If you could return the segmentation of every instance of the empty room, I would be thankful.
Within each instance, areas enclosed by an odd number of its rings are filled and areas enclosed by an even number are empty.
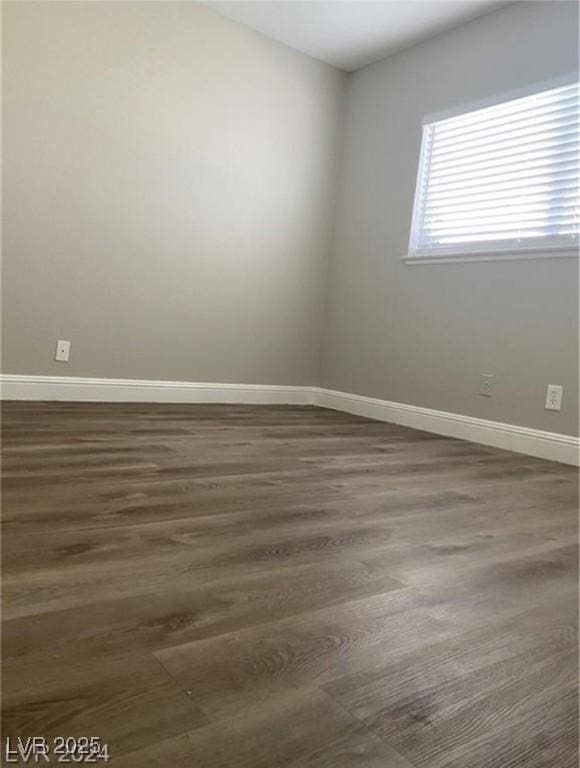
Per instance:
[[[321,1],[3,0],[2,9],[2,228],[1,517],[2,765],[109,764],[123,768],[578,768],[578,434],[580,166],[579,5],[571,0],[447,0]]]

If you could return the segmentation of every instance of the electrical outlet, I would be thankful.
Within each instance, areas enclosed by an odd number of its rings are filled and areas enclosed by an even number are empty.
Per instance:
[[[493,395],[494,385],[494,374],[481,374],[480,379],[480,395],[489,397]]]
[[[545,409],[550,410],[560,411],[562,406],[563,392],[563,386],[559,385],[547,385],[546,394]]]
[[[62,362],[68,362],[70,358],[70,352],[71,342],[67,340],[57,340],[55,360]]]

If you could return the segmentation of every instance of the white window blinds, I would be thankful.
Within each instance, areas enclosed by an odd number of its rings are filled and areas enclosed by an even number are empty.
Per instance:
[[[577,248],[579,228],[579,86],[574,83],[425,125],[414,210],[409,256],[421,259],[451,257],[460,255],[510,254],[523,251],[537,252]]]

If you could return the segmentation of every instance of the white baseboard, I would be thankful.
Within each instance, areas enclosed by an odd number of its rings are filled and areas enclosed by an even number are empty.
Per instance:
[[[312,387],[293,386],[190,382],[47,376],[7,375],[0,376],[2,400],[82,401],[87,402],[149,402],[172,403],[229,403],[252,404],[312,404]]]
[[[144,380],[14,375],[0,376],[2,400],[82,401],[87,402],[142,402],[272,404],[316,405],[379,420],[577,466],[580,462],[580,438],[441,411],[315,387],[270,385],[175,382]]]
[[[545,431],[437,410],[314,387],[314,404],[366,417],[499,448],[576,466],[580,465],[580,438]]]

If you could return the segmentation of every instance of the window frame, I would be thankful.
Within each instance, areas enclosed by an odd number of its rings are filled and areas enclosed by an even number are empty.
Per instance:
[[[422,122],[421,140],[413,203],[408,251],[403,256],[401,260],[408,264],[435,264],[459,262],[474,262],[564,258],[578,258],[580,254],[580,238],[576,244],[552,243],[524,244],[502,248],[486,245],[479,246],[468,244],[450,247],[448,250],[441,248],[432,254],[417,251],[421,204],[423,197],[423,185],[426,181],[424,171],[425,165],[429,160],[431,150],[430,133],[429,128],[432,124],[511,101],[575,83],[579,81],[579,72],[571,72],[563,76],[527,86],[474,102],[465,103],[447,110],[425,115]]]

